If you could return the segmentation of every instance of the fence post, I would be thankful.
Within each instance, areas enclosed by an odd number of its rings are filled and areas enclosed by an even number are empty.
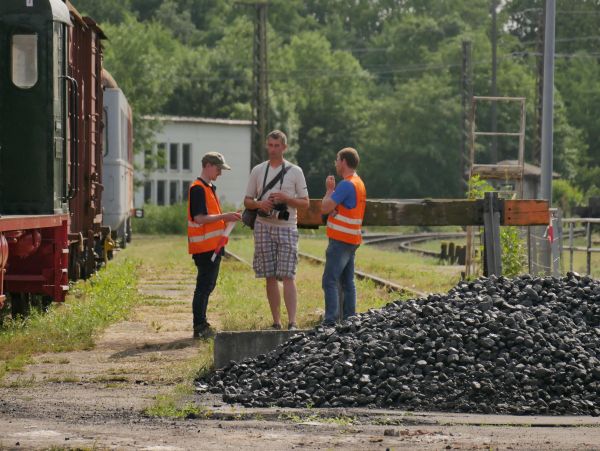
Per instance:
[[[486,268],[485,275],[488,276],[492,274],[498,276],[502,275],[501,249],[500,242],[500,210],[498,196],[498,192],[486,192],[484,200],[484,230],[485,258]]]
[[[592,251],[591,253],[592,243],[592,225],[591,221],[587,223],[586,233],[587,235],[587,247],[586,251],[587,263],[587,274],[591,276],[591,259]]]
[[[551,219],[554,231],[553,240],[551,244],[551,252],[552,260],[551,269],[552,275],[557,277],[560,276],[562,267],[562,236],[563,232],[562,225],[562,211],[559,207],[555,209],[551,209],[552,213]]]
[[[573,250],[574,242],[574,227],[575,223],[570,221],[569,226],[569,243],[570,265],[570,272],[573,272],[574,262],[574,248]]]

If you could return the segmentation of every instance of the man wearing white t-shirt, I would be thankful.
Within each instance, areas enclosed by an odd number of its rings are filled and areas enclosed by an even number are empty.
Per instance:
[[[277,129],[267,136],[267,147],[269,160],[254,167],[251,172],[244,202],[245,208],[259,210],[254,229],[254,250],[253,267],[257,278],[266,278],[266,289],[273,320],[273,329],[281,329],[280,305],[281,301],[278,280],[283,280],[283,295],[288,315],[288,330],[296,329],[296,313],[297,299],[295,277],[298,258],[297,208],[307,208],[309,204],[307,185],[301,168],[284,159],[283,154],[287,148],[287,136]],[[275,177],[279,178],[271,189],[263,194],[263,190]]]

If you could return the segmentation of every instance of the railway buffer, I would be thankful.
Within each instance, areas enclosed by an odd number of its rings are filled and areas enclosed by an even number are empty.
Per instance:
[[[548,225],[550,221],[549,203],[544,200],[514,200],[500,199],[497,192],[485,193],[485,198],[473,200],[463,199],[375,199],[367,200],[363,226],[398,226],[402,225],[435,226],[484,226],[485,259],[486,275],[502,275],[501,263],[500,226],[523,226]],[[311,199],[309,208],[298,212],[298,226],[305,228],[317,228],[325,224],[325,218],[321,214],[321,200]]]

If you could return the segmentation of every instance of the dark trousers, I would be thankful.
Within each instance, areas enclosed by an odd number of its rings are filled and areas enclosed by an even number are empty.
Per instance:
[[[197,278],[192,305],[193,313],[193,324],[195,329],[201,328],[201,326],[207,322],[206,314],[207,310],[209,296],[215,288],[218,276],[221,258],[221,254],[217,256],[214,262],[211,261],[213,251],[192,255],[197,268]]]

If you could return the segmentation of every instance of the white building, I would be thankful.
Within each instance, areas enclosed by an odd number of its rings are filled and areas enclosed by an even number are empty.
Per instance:
[[[146,203],[161,205],[168,205],[187,201],[189,184],[201,173],[201,159],[206,152],[213,151],[222,153],[232,170],[223,172],[216,183],[220,200],[231,204],[240,205],[243,201],[251,167],[251,147],[252,121],[170,116],[158,116],[150,118],[162,122],[162,130],[155,135],[156,144],[153,149],[146,150],[144,155],[136,155],[137,180],[143,180],[143,186],[136,192],[135,203],[138,207]]]

